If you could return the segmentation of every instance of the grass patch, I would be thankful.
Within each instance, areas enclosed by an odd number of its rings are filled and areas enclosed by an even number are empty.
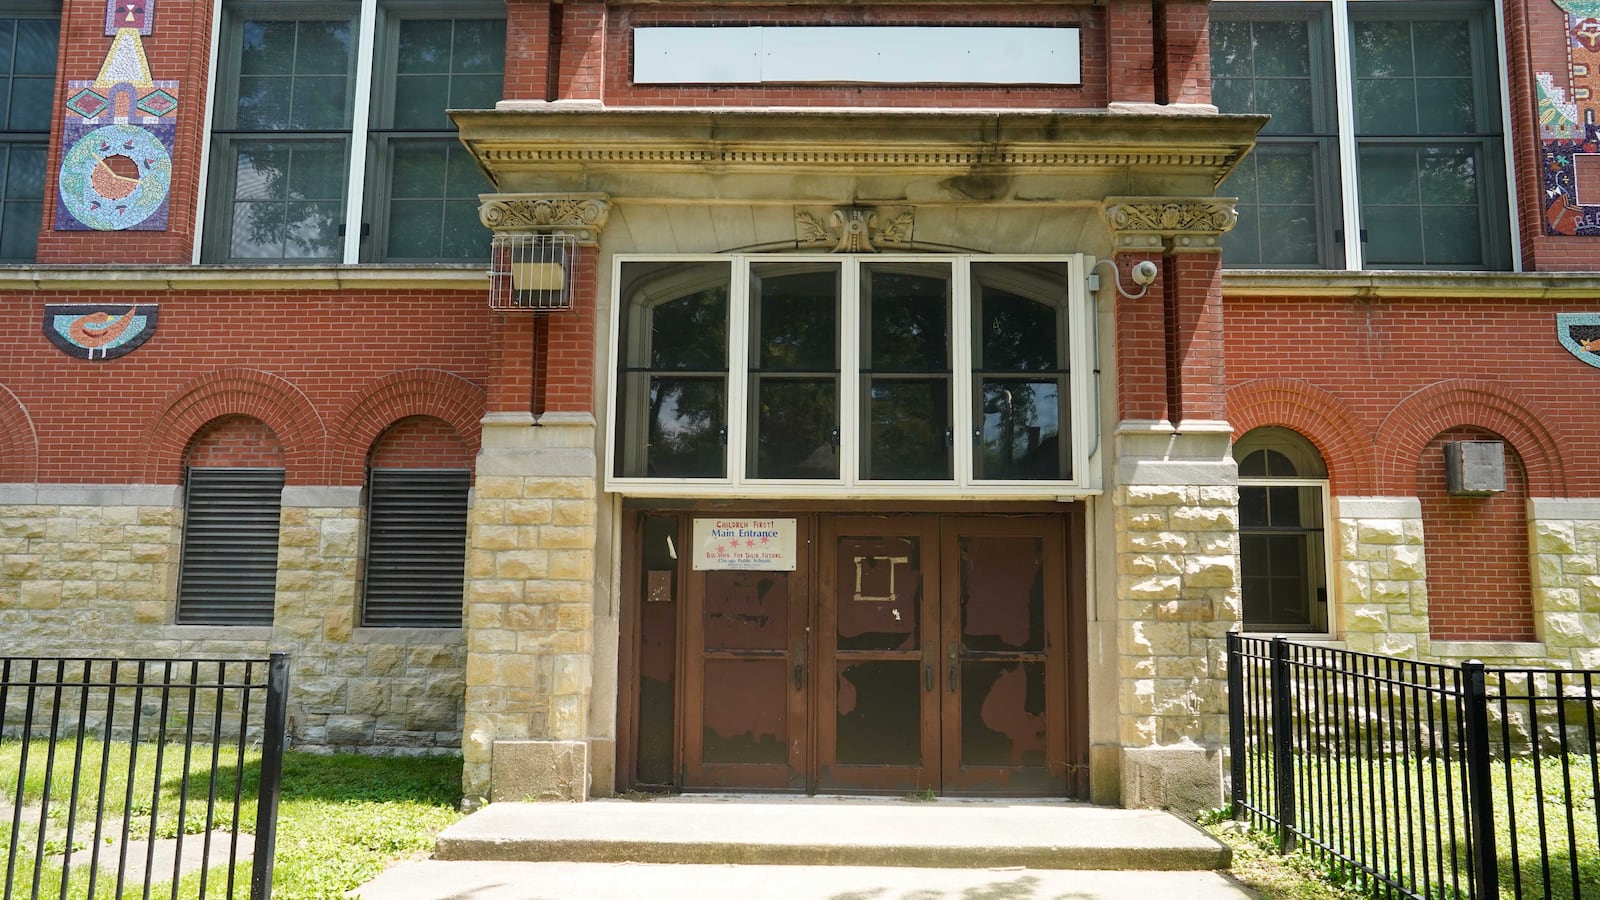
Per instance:
[[[1456,884],[1465,892],[1470,864],[1465,805],[1457,773],[1449,785],[1432,777],[1442,763],[1431,757],[1381,757],[1370,763],[1352,758],[1323,755],[1298,758],[1297,784],[1305,795],[1299,798],[1301,830],[1342,853],[1368,862],[1423,891],[1422,860],[1427,860],[1426,892],[1433,897],[1457,897]],[[1593,787],[1600,776],[1588,755],[1545,756],[1536,764],[1528,757],[1494,760],[1491,770],[1499,895],[1507,900],[1530,896],[1600,896],[1600,807]],[[1345,879],[1347,870],[1336,858],[1303,844],[1300,856],[1336,883]],[[1319,798],[1355,796],[1356,805],[1327,807]],[[1271,852],[1271,838],[1257,831],[1261,845]],[[1253,805],[1271,809],[1270,789],[1266,798]],[[1224,825],[1201,822],[1215,833]]]
[[[1261,895],[1264,900],[1366,900],[1366,896],[1335,880],[1336,876],[1305,854],[1278,855],[1273,837],[1265,832],[1253,830],[1220,813],[1200,819],[1200,826],[1232,849],[1231,875]]]
[[[72,741],[58,743],[54,760],[47,766],[49,745],[36,741],[24,749],[19,741],[0,741],[0,859],[11,846],[14,816],[22,811],[9,896],[26,896],[37,874],[41,897],[89,898],[89,863],[94,846],[98,797],[103,779],[106,801],[99,813],[101,866],[93,896],[114,896],[117,841],[171,838],[182,831],[185,857],[198,858],[208,826],[215,842],[228,840],[235,788],[242,793],[238,826],[240,845],[253,843],[259,778],[259,752],[225,752],[213,763],[209,747],[198,747],[185,767],[181,751],[165,750],[157,777],[155,746],[85,741],[80,752]],[[385,758],[288,752],[284,764],[273,884],[274,896],[286,900],[337,897],[377,875],[388,862],[431,848],[435,833],[461,816],[456,809],[460,794],[461,762],[458,757]],[[199,898],[202,876],[207,897],[228,896],[226,866],[181,877],[178,897]],[[235,867],[233,896],[248,897],[251,864],[244,862]],[[159,868],[152,895],[171,896],[170,868],[164,879]],[[205,801],[214,788],[219,812],[208,822]],[[71,845],[70,878],[64,878],[60,855]],[[143,881],[122,895],[142,897]],[[130,855],[142,854],[148,845],[130,844]],[[0,865],[0,885],[7,875]]]

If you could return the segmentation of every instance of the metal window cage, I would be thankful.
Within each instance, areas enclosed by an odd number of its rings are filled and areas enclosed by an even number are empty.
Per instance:
[[[491,247],[489,306],[492,310],[510,312],[548,312],[570,310],[572,302],[571,285],[573,249],[577,239],[571,234],[533,234],[503,233],[494,236]]]

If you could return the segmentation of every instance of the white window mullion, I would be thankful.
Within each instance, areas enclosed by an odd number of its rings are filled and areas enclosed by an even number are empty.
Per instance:
[[[1344,235],[1344,268],[1354,270],[1363,269],[1360,206],[1354,115],[1354,78],[1350,40],[1349,0],[1332,0],[1332,38],[1334,58],[1334,79],[1339,146],[1341,197]]]
[[[367,147],[376,39],[378,0],[362,0],[359,24],[350,142],[349,176],[346,203],[343,263],[354,264],[359,262],[364,203],[364,189],[367,161]]]
[[[861,323],[860,263],[857,258],[848,256],[843,259],[839,340],[839,375],[840,479],[845,486],[852,486],[858,483],[862,430],[860,426],[860,344],[860,325],[854,329],[846,328],[844,323]]]
[[[1500,0],[1494,2],[1495,37],[1493,47],[1496,56],[1485,64],[1495,73],[1499,86],[1497,99],[1500,105],[1502,138],[1500,152],[1506,164],[1502,173],[1502,182],[1506,197],[1510,234],[1501,236],[1508,240],[1511,256],[1511,268],[1513,272],[1522,272],[1524,263],[1521,253],[1521,241],[1517,239],[1516,228],[1520,220],[1513,168],[1517,156],[1512,133],[1512,108],[1509,87],[1509,74],[1504,3]],[[1489,224],[1486,216],[1485,225]]]
[[[972,409],[977,388],[972,382],[973,368],[972,337],[972,297],[970,257],[955,259],[952,275],[951,372],[949,383],[951,410],[953,456],[952,460],[954,480],[957,485],[969,485],[974,479],[974,418]]]
[[[1067,291],[1068,295],[1068,350],[1070,421],[1060,424],[1065,433],[1063,438],[1071,441],[1072,480],[1082,485],[1097,486],[1098,482],[1092,475],[1090,467],[1091,452],[1098,450],[1099,407],[1097,390],[1098,380],[1094,373],[1097,363],[1096,303],[1092,302],[1087,283],[1089,272],[1084,254],[1077,254],[1068,259]]]
[[[211,39],[208,71],[210,75],[204,110],[202,127],[207,139],[201,142],[197,196],[202,199],[197,205],[191,257],[191,264],[198,265],[202,262],[202,248],[207,214],[210,204],[206,202],[209,180],[213,139],[211,138],[216,110],[216,101],[219,85],[219,65],[221,40],[222,0],[213,0],[211,16]]]
[[[727,443],[725,449],[725,470],[730,481],[737,484],[744,480],[748,455],[747,441],[750,433],[748,389],[749,381],[749,346],[750,260],[745,257],[734,257],[732,261],[728,328]]]

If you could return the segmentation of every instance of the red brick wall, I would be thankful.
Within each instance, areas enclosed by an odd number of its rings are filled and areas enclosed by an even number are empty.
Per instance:
[[[412,416],[401,420],[386,430],[371,451],[371,466],[375,468],[471,468],[474,461],[473,455],[461,437],[448,422],[429,416]]]
[[[1113,275],[1108,266],[1096,266],[1101,280],[1102,294],[1113,298],[1116,335],[1116,383],[1119,420],[1168,420],[1177,413],[1169,411],[1168,370],[1172,361],[1169,357],[1168,337],[1171,332],[1166,313],[1167,267],[1158,265],[1158,276],[1140,300],[1121,298],[1112,283]],[[1161,257],[1145,253],[1121,253],[1113,258],[1118,271],[1115,276],[1125,287],[1133,284],[1128,273],[1138,262],[1153,259],[1161,262]]]
[[[1506,447],[1506,492],[1484,497],[1455,497],[1447,493],[1443,444],[1460,440],[1498,440],[1501,436],[1479,429],[1451,429],[1429,441],[1416,466],[1416,493],[1421,503],[1424,528],[1430,632],[1436,640],[1535,640],[1531,600],[1530,553],[1526,512],[1528,493],[1521,462],[1513,447]]]
[[[1238,434],[1260,425],[1281,424],[1299,429],[1325,454],[1336,493],[1415,496],[1418,459],[1437,434],[1462,425],[1500,433],[1520,456],[1531,496],[1575,497],[1600,495],[1600,417],[1595,417],[1586,386],[1600,384],[1600,371],[1576,359],[1560,345],[1554,330],[1554,313],[1592,310],[1592,303],[1510,299],[1431,298],[1383,300],[1234,297],[1224,301],[1227,416]]]
[[[178,483],[186,449],[197,432],[222,416],[248,415],[267,423],[282,444],[288,484],[360,484],[366,455],[383,429],[410,415],[431,415],[449,422],[475,453],[490,367],[487,345],[495,325],[480,292],[358,291],[191,293],[125,290],[114,293],[8,293],[0,305],[0,365],[1,405],[12,411],[0,419],[12,432],[0,447],[16,445],[34,460],[20,467],[42,483]],[[158,333],[130,355],[108,361],[86,361],[66,356],[40,333],[44,302],[160,303]],[[32,435],[16,436],[30,422]]]
[[[191,467],[259,467],[282,468],[284,464],[284,454],[276,434],[262,420],[238,414],[215,420],[200,431],[192,441],[185,456],[185,464]]]
[[[156,11],[152,34],[141,38],[153,80],[178,80],[177,132],[174,149],[167,230],[163,231],[54,231],[54,212],[60,156],[60,130],[69,80],[92,80],[97,76],[114,39],[105,35],[105,0],[66,0],[63,10],[56,98],[51,117],[53,136],[46,173],[44,219],[36,257],[42,263],[120,262],[125,263],[189,263],[194,243],[211,37],[211,4],[199,2],[164,2]]]
[[[610,106],[794,106],[1012,108],[1086,108],[1106,105],[1106,30],[1103,7],[1071,5],[939,5],[876,6],[839,3],[822,5],[740,6],[721,4],[699,6],[633,5],[612,7],[605,41],[604,100]],[[1080,25],[1081,85],[1072,86],[981,86],[932,87],[927,85],[632,85],[632,29],[638,27],[715,23],[722,25]],[[569,18],[563,29],[563,79],[571,70],[573,90],[585,89],[588,83],[577,74],[591,71],[586,42],[575,50],[566,43],[579,39]],[[1142,38],[1119,34],[1118,44],[1149,57],[1149,2],[1137,3],[1132,21],[1142,22]],[[1147,62],[1134,65],[1147,85],[1153,77]],[[818,58],[818,77],[826,77],[831,60]],[[583,9],[593,4],[565,4]]]

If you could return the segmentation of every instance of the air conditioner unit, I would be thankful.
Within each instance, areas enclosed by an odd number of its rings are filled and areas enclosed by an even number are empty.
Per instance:
[[[489,305],[492,310],[504,312],[547,312],[569,310],[572,302],[571,287],[573,249],[577,240],[570,234],[499,233],[493,238],[491,259]]]

